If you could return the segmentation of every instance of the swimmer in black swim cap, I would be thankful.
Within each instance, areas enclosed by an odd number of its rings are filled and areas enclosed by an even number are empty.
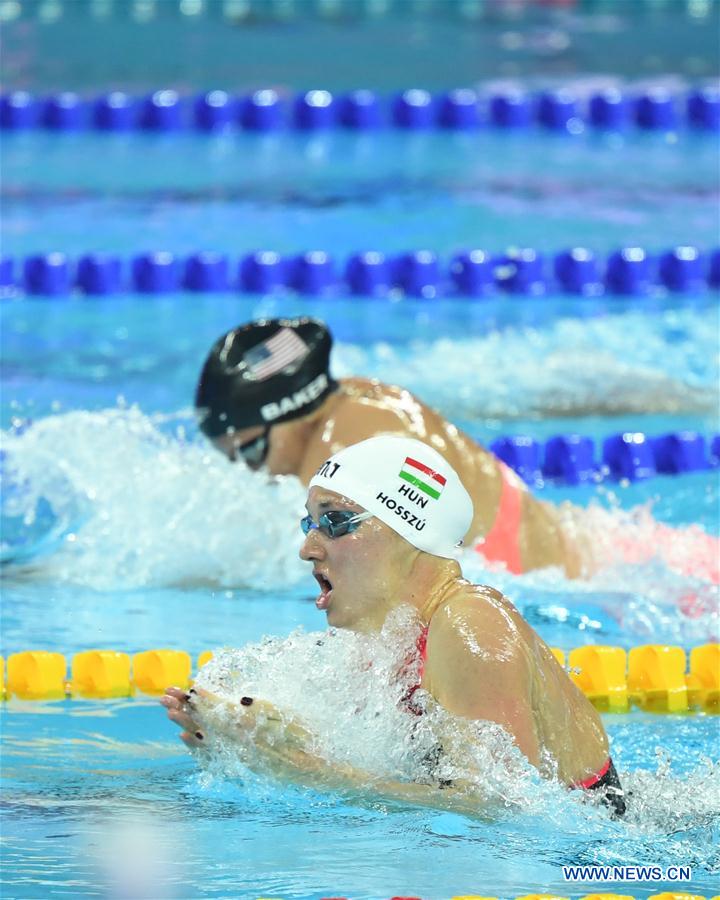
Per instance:
[[[562,566],[570,577],[579,575],[582,563],[574,538],[564,532],[561,521],[551,505],[537,501],[518,478],[487,450],[405,389],[369,378],[351,377],[335,381],[328,372],[332,337],[324,324],[311,318],[261,320],[233,329],[216,341],[203,368],[195,400],[201,431],[231,460],[243,459],[251,469],[263,468],[272,475],[296,475],[306,486],[324,461],[341,449],[377,435],[388,434],[419,439],[436,448],[457,471],[474,501],[474,517],[465,539],[466,547],[479,542],[477,549],[490,561],[501,561],[514,573],[547,566]]]
[[[202,370],[196,394],[195,403],[200,429],[213,443],[233,461],[240,455],[249,467],[257,469],[265,463],[270,447],[270,428],[303,417],[315,411],[338,386],[329,373],[329,357],[332,339],[324,324],[311,318],[259,320],[230,331],[214,344]],[[288,474],[294,470],[284,465],[275,474]]]

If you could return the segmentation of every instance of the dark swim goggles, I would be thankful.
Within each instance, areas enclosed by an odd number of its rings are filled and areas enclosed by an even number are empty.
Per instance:
[[[252,439],[234,448],[235,452],[240,454],[249,468],[254,469],[260,468],[264,463],[268,453],[269,447],[269,436],[270,428],[267,426],[263,433]]]
[[[311,530],[317,529],[330,538],[337,538],[356,531],[360,524],[372,516],[370,512],[357,513],[350,510],[332,510],[322,514],[316,524],[309,514],[301,519],[300,525],[304,534],[308,535]]]

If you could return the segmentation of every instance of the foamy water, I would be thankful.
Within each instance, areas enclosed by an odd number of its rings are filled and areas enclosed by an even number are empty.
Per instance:
[[[498,725],[451,716],[421,690],[416,694],[424,705],[423,716],[409,715],[402,699],[418,675],[414,645],[418,626],[411,609],[398,609],[388,620],[382,634],[370,636],[338,631],[304,633],[298,630],[286,638],[271,638],[239,649],[221,651],[200,671],[196,684],[220,697],[220,705],[210,708],[205,700],[195,700],[199,723],[207,730],[209,744],[195,755],[204,772],[205,789],[219,779],[241,779],[251,792],[253,783],[263,782],[263,751],[256,748],[254,731],[237,728],[242,716],[241,696],[270,701],[285,722],[301,723],[313,736],[312,753],[329,766],[352,766],[358,780],[348,788],[351,799],[369,798],[377,788],[376,779],[430,783],[425,757],[441,742],[444,748],[434,777],[465,782],[465,800],[476,805],[478,816],[542,816],[567,834],[602,837],[606,863],[626,860],[623,849],[607,841],[609,827],[642,844],[647,840],[652,851],[643,855],[646,860],[683,843],[683,831],[712,825],[720,814],[720,769],[709,760],[701,759],[694,769],[681,775],[672,772],[670,752],[657,745],[648,745],[643,765],[631,772],[621,771],[622,784],[630,794],[628,814],[622,822],[612,820],[597,796],[568,791],[556,782],[542,780]],[[707,865],[707,849],[696,850]]]
[[[578,318],[586,306],[575,307],[576,317],[557,318],[550,298],[537,298],[532,305],[507,298],[486,304],[447,300],[434,305],[412,301],[359,304],[338,297],[331,308],[313,310],[318,315],[326,315],[336,338],[330,367],[337,377],[360,375],[407,387],[452,420],[462,419],[470,429],[483,427],[491,416],[501,421],[545,415],[684,413],[716,414],[720,360],[717,346],[718,310],[705,304],[669,309],[660,308],[649,298],[640,312],[613,301],[587,301],[588,317]],[[5,360],[11,383],[6,392],[13,415],[34,417],[71,408],[96,409],[101,405],[113,406],[118,395],[124,395],[147,411],[169,412],[189,407],[204,354],[222,332],[251,317],[279,315],[293,301],[267,298],[246,312],[219,316],[213,296],[198,297],[191,306],[150,305],[129,299],[119,307],[77,304],[50,320],[43,304],[24,304],[4,309],[3,338]],[[31,341],[40,335],[53,345],[53,352],[39,355]],[[167,315],[183,316],[184,329],[167,331]]]
[[[408,348],[381,342],[367,346],[340,344],[333,357],[338,376],[368,374],[382,381],[402,385],[443,410],[446,416],[474,419],[481,417],[509,418],[534,415],[567,415],[696,411],[713,411],[716,407],[720,360],[716,339],[718,324],[717,310],[670,310],[651,318],[644,312],[627,312],[583,319],[565,318],[532,326],[492,329],[479,337],[416,341]]]
[[[425,707],[423,716],[410,715],[402,698],[419,679],[418,656],[414,649],[419,630],[411,609],[404,607],[389,617],[381,634],[369,636],[340,631],[306,634],[298,631],[284,639],[272,639],[237,650],[221,652],[202,669],[195,684],[220,696],[224,702],[210,712],[202,700],[197,702],[201,724],[209,723],[209,737],[216,737],[214,753],[199,756],[212,772],[228,774],[237,760],[253,767],[262,764],[262,755],[253,755],[253,737],[242,743],[235,740],[237,719],[243,714],[239,700],[244,694],[270,702],[290,720],[297,719],[313,734],[313,754],[331,764],[349,765],[360,773],[359,787],[370,786],[374,778],[431,783],[433,778],[467,781],[473,796],[492,807],[528,806],[538,794],[532,787],[540,779],[499,725],[452,716],[436,704],[424,691],[417,691],[412,699]],[[425,762],[441,742],[447,749],[436,766]]]
[[[57,518],[52,527],[56,539],[51,553],[35,562],[47,577],[109,590],[120,587],[205,584],[264,588],[295,582],[302,571],[297,555],[300,542],[298,523],[306,495],[296,478],[272,478],[229,463],[204,442],[190,443],[159,430],[164,417],[150,418],[135,409],[97,413],[77,412],[42,419],[20,435],[5,435],[6,467],[18,488],[8,511],[15,519],[23,513],[30,528],[41,497],[50,504]],[[5,546],[4,555],[12,557],[12,547]]]
[[[274,478],[228,462],[202,440],[187,440],[182,427],[162,416],[148,417],[136,409],[117,409],[98,413],[76,412],[41,419],[21,433],[4,434],[3,558],[30,577],[110,591],[119,589],[200,586],[276,591],[310,582],[307,567],[297,556],[302,538],[297,522],[303,513],[305,490],[295,477]],[[579,536],[592,549],[593,567],[587,579],[570,581],[553,568],[514,576],[468,549],[461,557],[465,575],[476,582],[494,584],[521,605],[538,592],[562,594],[562,605],[581,608],[587,594],[605,594],[604,606],[616,621],[639,636],[650,635],[660,623],[676,640],[704,640],[717,633],[718,599],[716,577],[718,541],[697,526],[671,527],[655,520],[647,506],[633,509],[607,508],[594,501],[588,510],[570,509],[567,514]]]

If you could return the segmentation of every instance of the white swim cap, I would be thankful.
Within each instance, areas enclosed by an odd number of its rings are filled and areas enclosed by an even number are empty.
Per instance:
[[[435,449],[417,440],[388,435],[371,438],[341,450],[321,465],[308,486],[329,489],[361,505],[418,549],[437,556],[452,558],[473,521],[473,503],[455,471]]]

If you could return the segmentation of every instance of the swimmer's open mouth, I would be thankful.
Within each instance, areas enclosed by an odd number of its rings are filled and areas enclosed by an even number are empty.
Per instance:
[[[313,574],[320,587],[321,592],[316,601],[317,608],[321,610],[327,609],[328,605],[329,605],[330,595],[333,589],[332,583],[320,572],[314,572]]]

